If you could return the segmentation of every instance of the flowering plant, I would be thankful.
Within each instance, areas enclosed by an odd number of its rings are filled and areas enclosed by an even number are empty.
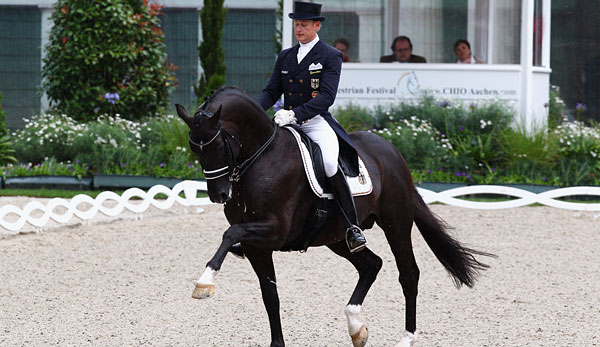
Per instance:
[[[193,154],[187,148],[187,126],[177,118],[170,115],[159,118],[148,118],[142,121],[132,121],[122,118],[118,114],[114,116],[100,116],[94,122],[80,123],[65,115],[53,115],[45,114],[28,119],[24,128],[13,133],[16,155],[21,163],[6,168],[9,174],[26,175],[45,174],[90,175],[94,173],[147,175],[151,174],[159,176],[165,175],[186,178],[201,178],[200,166]]]
[[[52,110],[60,114],[66,114],[79,121],[90,121],[103,114],[114,115],[118,113],[129,119],[140,119],[162,113],[168,104],[168,93],[175,86],[176,80],[173,73],[175,66],[167,63],[164,40],[159,17],[161,6],[143,1],[125,1],[115,0],[99,1],[77,0],[59,0],[54,3],[54,10],[50,19],[55,23],[51,29],[42,70],[42,87],[48,96]]]

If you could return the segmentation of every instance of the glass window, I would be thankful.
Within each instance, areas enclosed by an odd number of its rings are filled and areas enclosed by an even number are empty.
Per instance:
[[[41,12],[37,6],[0,6],[0,90],[3,96],[2,105],[7,117],[6,122],[7,127],[12,129],[24,126],[22,117],[29,117],[40,112],[40,99],[38,95],[41,81],[40,73],[41,65]]]
[[[428,63],[453,63],[457,60],[453,47],[457,39],[465,39],[469,41],[473,55],[489,63],[504,64],[519,64],[520,57],[521,2],[517,0],[494,1],[490,0],[386,0],[378,1],[356,0],[327,1],[323,6],[323,13],[327,18],[319,35],[332,45],[334,38],[342,36],[350,41],[350,56],[362,62],[378,62],[381,56],[393,54],[391,44],[395,37],[402,35],[409,36],[413,45],[412,53],[426,58]]]
[[[336,39],[341,38],[347,39],[350,45],[348,54],[351,60],[363,62],[378,62],[384,45],[384,5],[383,1],[363,0],[336,0],[332,1],[323,2],[322,13],[326,18],[319,33],[320,38],[331,45]]]

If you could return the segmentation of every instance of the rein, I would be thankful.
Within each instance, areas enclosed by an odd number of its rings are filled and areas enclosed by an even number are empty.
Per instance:
[[[223,140],[227,147],[232,169],[230,169],[230,164],[215,170],[203,170],[204,175],[206,180],[213,180],[224,176],[228,174],[230,175],[228,180],[231,182],[239,182],[239,181],[243,175],[249,168],[269,146],[275,138],[278,126],[274,125],[272,133],[270,137],[254,154],[239,165],[236,165],[236,161],[229,141],[226,139],[229,137],[239,144],[240,149],[243,145],[232,135],[222,128],[219,122],[219,128],[213,137],[206,143],[202,142],[198,143],[192,140],[191,135],[191,129],[188,135],[188,142],[197,147],[202,151],[203,147],[207,146],[217,139],[219,135],[222,135]]]
[[[258,158],[274,140],[276,135],[278,126],[274,124],[273,131],[270,137],[254,154],[239,165],[235,166],[229,179],[232,182],[238,182],[242,176],[248,169]]]

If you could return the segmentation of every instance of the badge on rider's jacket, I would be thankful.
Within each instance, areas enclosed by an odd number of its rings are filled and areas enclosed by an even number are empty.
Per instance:
[[[319,87],[319,79],[317,78],[312,78],[311,81],[311,87],[314,89],[318,89]]]

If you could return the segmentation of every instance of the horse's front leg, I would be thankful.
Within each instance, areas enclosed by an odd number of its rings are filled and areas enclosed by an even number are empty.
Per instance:
[[[270,247],[266,243],[275,241],[270,236],[275,227],[271,221],[264,222],[239,224],[235,224],[231,226],[224,232],[222,241],[218,249],[215,254],[207,264],[204,272],[196,282],[194,291],[192,297],[198,299],[208,298],[213,295],[215,286],[213,280],[220,269],[229,250],[232,245],[238,242],[247,241],[258,241],[265,243],[265,247]]]
[[[268,251],[251,247],[249,250],[244,250],[246,255],[258,277],[264,305],[267,312],[271,331],[271,347],[281,347],[285,345],[284,343],[280,317],[280,302],[278,296],[276,280],[272,257],[272,251]]]

